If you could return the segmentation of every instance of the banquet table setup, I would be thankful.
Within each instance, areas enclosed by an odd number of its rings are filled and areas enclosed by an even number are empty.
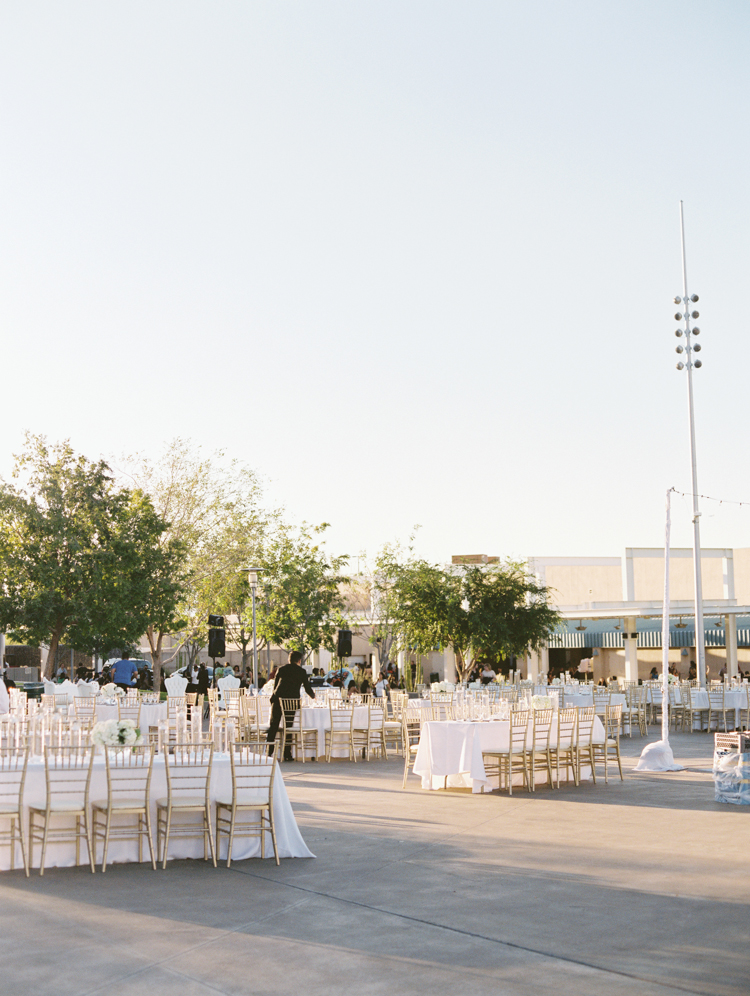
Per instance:
[[[313,857],[299,833],[273,745],[257,727],[248,728],[217,710],[205,730],[202,705],[191,696],[170,696],[162,703],[151,693],[111,698],[103,696],[39,703],[17,688],[9,691],[10,712],[0,717],[0,869],[38,867],[42,875],[45,867],[100,863],[104,872],[107,863],[148,860],[165,868],[175,857],[230,861],[253,857]]]
[[[492,792],[497,786],[492,784],[485,769],[485,755],[489,753],[507,753],[510,747],[510,720],[464,721],[427,722],[423,725],[417,753],[412,771],[422,779],[422,789],[431,790],[446,788],[471,788],[473,793]],[[594,716],[592,737],[593,743],[604,745],[606,740],[604,727],[599,717]],[[546,770],[536,772],[534,780],[538,783],[547,780]],[[549,738],[550,747],[556,746],[557,740],[554,723]],[[588,779],[591,775],[590,765],[581,768],[581,777]],[[524,780],[522,774],[513,775],[513,785],[522,785]],[[526,741],[531,745],[531,730]]]

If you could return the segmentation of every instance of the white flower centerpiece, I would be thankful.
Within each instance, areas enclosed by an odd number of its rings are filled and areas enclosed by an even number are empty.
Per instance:
[[[111,682],[100,687],[100,693],[105,699],[109,699],[111,700],[119,697],[123,697],[125,694],[124,690],[112,682]]]
[[[553,701],[548,696],[538,695],[534,695],[531,699],[531,705],[533,710],[541,710],[553,708]]]
[[[92,731],[92,740],[95,745],[105,747],[131,747],[143,745],[143,739],[140,729],[136,726],[134,721],[129,719],[117,720],[113,719],[97,722]]]
[[[455,692],[455,684],[445,681],[439,681],[431,684],[431,690],[434,692]]]

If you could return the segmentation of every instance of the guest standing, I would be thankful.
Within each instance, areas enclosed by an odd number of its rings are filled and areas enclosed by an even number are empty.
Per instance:
[[[273,745],[280,726],[282,713],[280,699],[297,701],[294,709],[284,709],[284,720],[286,729],[290,727],[299,708],[300,690],[303,686],[310,697],[314,698],[315,694],[305,670],[301,665],[303,657],[302,652],[294,651],[289,654],[288,663],[278,669],[271,698],[272,707],[269,727],[267,735],[267,742]],[[285,737],[283,756],[283,761],[294,761],[291,748]],[[272,745],[268,753],[273,754]]]

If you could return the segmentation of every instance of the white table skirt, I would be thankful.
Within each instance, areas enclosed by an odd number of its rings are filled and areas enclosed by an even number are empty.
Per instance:
[[[325,754],[325,732],[331,728],[330,713],[329,708],[316,708],[302,708],[301,713],[302,729],[315,729],[317,733],[317,757],[323,758]],[[368,721],[368,706],[356,706],[354,710],[354,717],[355,725],[366,729]],[[332,752],[332,757],[349,757],[348,748],[338,745]],[[298,715],[296,721],[300,720]]]
[[[470,787],[474,793],[493,791],[494,787],[487,778],[482,757],[483,750],[508,751],[510,732],[510,721],[470,722],[447,721],[443,722],[428,722],[423,725],[418,749],[414,765],[414,773],[422,777],[422,789],[439,789],[445,787]],[[594,742],[603,743],[605,739],[604,728],[599,719],[595,717],[593,733]],[[584,769],[581,774],[588,776]]]
[[[279,858],[314,857],[305,844],[297,825],[280,769],[276,769],[273,795],[275,827]],[[28,835],[28,805],[44,806],[46,797],[44,762],[40,758],[29,759],[24,794],[24,831]],[[231,768],[228,754],[214,754],[209,798],[213,802],[219,794],[231,796]],[[163,756],[156,756],[151,783],[151,807],[153,842],[156,849],[156,800],[167,796],[166,776]],[[67,867],[75,865],[75,842],[48,843],[45,867]],[[169,858],[203,858],[203,840],[199,837],[192,838],[175,836],[170,840]],[[137,841],[111,839],[107,863],[137,862],[138,858]],[[105,757],[97,755],[94,760],[89,801],[106,801],[107,793]],[[238,837],[234,840],[233,861],[260,856],[260,837]],[[4,845],[0,850],[0,870],[10,869],[10,848]],[[265,855],[272,858],[271,837],[267,832]],[[33,867],[38,867],[42,848],[36,844]],[[72,819],[58,823],[53,817],[52,826],[73,826]],[[20,848],[16,844],[16,868],[22,867]],[[86,847],[83,841],[81,848],[81,862],[86,863]],[[97,861],[101,860],[102,846],[100,842],[97,848]],[[215,808],[212,807],[212,824],[215,837]],[[148,860],[148,846],[144,841],[144,859]],[[226,858],[226,843],[222,842],[222,857]],[[127,825],[135,825],[135,819],[131,817]]]
[[[140,711],[140,728],[145,740],[147,736],[149,726],[158,726],[160,720],[166,721],[168,717],[166,701],[161,703],[142,704]],[[96,707],[96,721],[105,721],[118,718],[118,706],[98,703]]]
[[[724,693],[724,700],[726,708],[735,712],[735,726],[739,729],[740,721],[740,709],[747,709],[747,693],[745,689],[727,689]],[[709,699],[708,692],[703,689],[693,689],[692,696],[693,709],[709,709]],[[699,729],[700,717],[694,717],[694,728]],[[680,694],[678,689],[675,701],[680,701]],[[716,730],[716,723],[711,727]]]

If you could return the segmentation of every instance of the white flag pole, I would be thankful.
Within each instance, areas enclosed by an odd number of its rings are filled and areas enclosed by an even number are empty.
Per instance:
[[[666,516],[664,562],[664,585],[662,631],[662,740],[666,746],[669,741],[669,700],[668,691],[670,624],[670,542],[671,520],[671,493],[673,489],[669,489],[666,494]]]
[[[662,772],[682,770],[682,766],[676,764],[669,742],[668,656],[669,652],[669,614],[670,596],[669,589],[671,506],[671,491],[675,489],[670,488],[666,495],[665,548],[664,552],[665,566],[664,593],[662,623],[662,732],[661,740],[647,745],[643,750],[634,771],[645,771]]]

